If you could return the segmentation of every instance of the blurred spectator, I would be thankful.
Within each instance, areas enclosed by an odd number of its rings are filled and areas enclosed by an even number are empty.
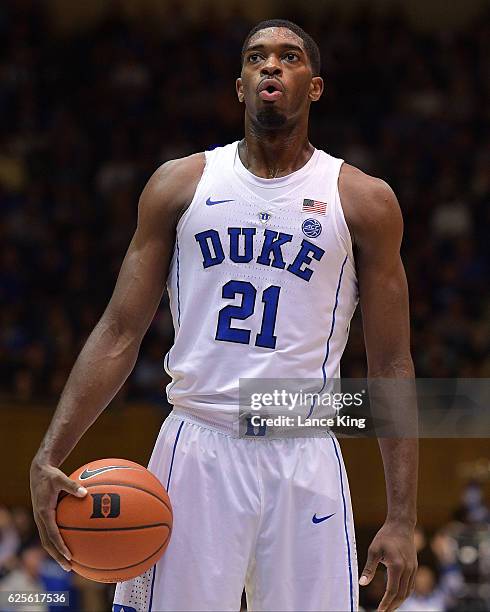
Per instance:
[[[41,592],[63,592],[67,593],[69,605],[63,608],[68,611],[75,611],[80,609],[78,602],[80,592],[75,587],[75,576],[73,572],[67,573],[52,559],[48,555],[39,544],[34,543],[20,550],[16,563],[8,574],[0,580],[0,590],[12,592],[24,592],[28,591]],[[59,610],[59,606],[47,604],[23,604],[22,609],[51,612]],[[18,609],[14,605],[11,610]]]
[[[479,482],[474,481],[467,484],[464,488],[462,494],[461,506],[455,511],[454,516],[455,520],[468,524],[490,524],[490,512],[483,498],[483,489]]]
[[[15,565],[15,559],[20,543],[20,538],[8,510],[4,507],[0,506],[0,578],[8,573]]]
[[[43,585],[40,576],[42,566],[46,558],[46,554],[40,546],[36,545],[25,549],[20,555],[20,564],[7,575],[0,580],[0,590],[10,592],[23,592],[30,591],[39,592],[43,590]],[[40,603],[26,603],[21,605],[23,610],[28,611],[48,612],[48,606]],[[13,611],[19,606],[11,606]],[[8,612],[8,607],[5,611]]]
[[[12,508],[11,513],[12,525],[16,532],[19,540],[19,550],[35,544],[38,542],[38,534],[36,525],[35,525],[31,511],[24,507],[20,506]]]

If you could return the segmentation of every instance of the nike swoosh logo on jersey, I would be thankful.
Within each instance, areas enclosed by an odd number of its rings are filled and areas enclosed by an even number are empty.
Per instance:
[[[235,201],[231,199],[219,200],[211,200],[211,198],[209,196],[206,201],[206,205],[210,206],[222,203],[230,202]]]
[[[321,523],[322,522],[332,517],[335,513],[328,515],[324,517],[317,517],[316,513],[315,513],[312,518],[312,522],[315,524]]]
[[[92,470],[86,469],[79,475],[79,480],[86,480],[108,471],[119,469],[138,469],[128,466],[106,466]]]

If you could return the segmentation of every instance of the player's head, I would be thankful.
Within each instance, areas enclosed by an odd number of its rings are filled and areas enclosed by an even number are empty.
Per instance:
[[[237,80],[236,87],[239,100],[245,103],[247,113],[252,122],[262,129],[272,130],[296,123],[302,117],[307,117],[310,104],[320,98],[323,90],[323,81],[320,76],[320,53],[317,45],[310,35],[297,25],[286,20],[274,19],[260,22],[248,34],[243,45],[241,58],[242,62],[241,75]]]

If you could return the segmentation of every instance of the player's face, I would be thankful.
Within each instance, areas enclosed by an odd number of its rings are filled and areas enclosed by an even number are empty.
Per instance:
[[[323,90],[323,80],[319,77],[313,77],[310,62],[301,38],[287,28],[275,27],[258,31],[250,40],[244,54],[241,75],[236,81],[237,94],[240,101],[245,103],[247,112],[253,121],[265,128],[275,129],[294,122],[303,115],[308,113],[310,103],[319,100]]]

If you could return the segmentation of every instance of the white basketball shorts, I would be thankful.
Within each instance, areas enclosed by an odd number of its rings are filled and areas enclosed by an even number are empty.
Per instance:
[[[238,438],[199,422],[174,410],[163,424],[148,467],[167,488],[173,506],[174,522],[170,543],[161,560],[143,575],[117,585],[112,612],[240,611],[243,587],[246,591],[248,609],[252,611],[357,611],[358,581],[354,529],[347,479],[338,442],[329,432],[323,437],[278,439]]]

